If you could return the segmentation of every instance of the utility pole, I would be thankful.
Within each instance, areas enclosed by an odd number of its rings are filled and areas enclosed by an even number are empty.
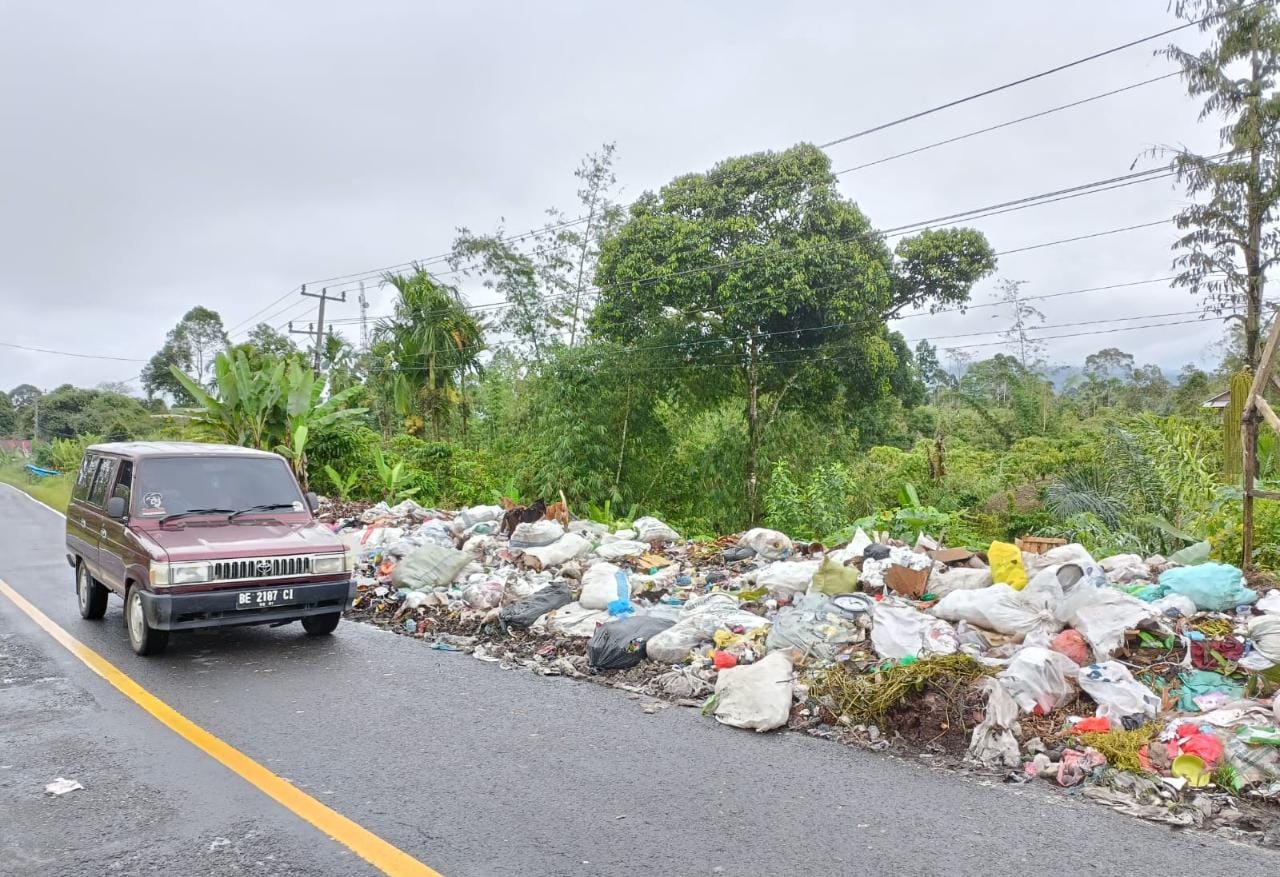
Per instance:
[[[346,302],[345,289],[340,296],[330,296],[325,287],[318,293],[308,292],[304,283],[301,289],[301,295],[318,299],[320,303],[318,310],[317,320],[314,326],[305,331],[300,330],[295,331],[290,322],[289,331],[295,334],[306,334],[313,335],[314,341],[313,370],[318,377],[321,373],[322,354],[324,338],[324,330],[325,308],[327,301]]]
[[[362,352],[368,352],[369,347],[368,324],[368,302],[365,290],[365,281],[360,281],[359,303],[361,318],[361,346]]]
[[[34,420],[33,431],[32,452],[39,443],[39,394],[37,394],[34,400]]]

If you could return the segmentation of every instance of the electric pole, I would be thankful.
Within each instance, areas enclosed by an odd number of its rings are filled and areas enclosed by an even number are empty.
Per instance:
[[[361,351],[367,353],[369,348],[368,321],[368,301],[365,290],[365,284],[363,280],[360,283],[359,302],[361,317]]]
[[[314,337],[313,370],[318,377],[321,373],[322,355],[324,339],[324,330],[325,308],[327,301],[346,302],[345,289],[340,296],[330,296],[325,287],[318,293],[308,292],[304,283],[300,293],[306,297],[316,298],[320,302],[318,310],[317,320],[314,325],[310,324],[307,330],[294,330],[291,321],[289,325],[289,332],[293,334],[306,334]]]

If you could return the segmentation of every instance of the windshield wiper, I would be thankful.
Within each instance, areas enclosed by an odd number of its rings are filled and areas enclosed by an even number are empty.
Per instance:
[[[234,521],[238,517],[245,514],[256,512],[272,511],[277,510],[294,509],[294,503],[267,503],[253,506],[233,512],[228,518],[228,522]]]
[[[168,515],[160,520],[160,524],[162,525],[170,521],[191,516],[221,514],[234,515],[236,510],[224,508],[200,508],[198,509],[190,509],[183,512]]]

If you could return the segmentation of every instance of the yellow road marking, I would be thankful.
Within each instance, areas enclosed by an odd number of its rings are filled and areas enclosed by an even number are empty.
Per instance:
[[[82,643],[53,621],[1,578],[0,591],[50,635],[96,673],[164,725],[302,819],[347,847],[384,873],[393,877],[443,877],[439,873],[359,825],[316,800],[227,743],[200,727],[144,688],[96,652]]]

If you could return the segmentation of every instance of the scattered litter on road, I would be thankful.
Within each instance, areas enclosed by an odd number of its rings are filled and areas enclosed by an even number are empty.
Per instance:
[[[76,790],[81,790],[85,787],[76,780],[59,777],[45,786],[46,792],[55,796],[60,796]]]

